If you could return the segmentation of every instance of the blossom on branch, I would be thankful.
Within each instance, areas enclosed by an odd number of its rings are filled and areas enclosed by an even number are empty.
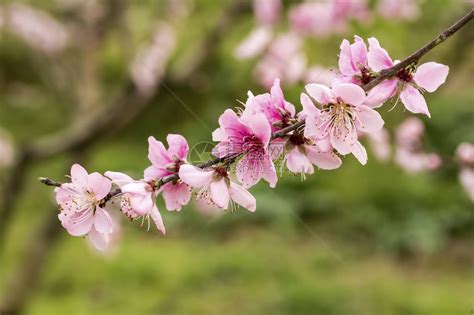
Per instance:
[[[433,62],[427,62],[417,67],[413,66],[409,66],[400,70],[393,79],[391,78],[381,83],[369,91],[365,104],[373,108],[380,107],[385,101],[394,96],[398,95],[407,110],[414,113],[419,113],[431,116],[425,100],[421,92],[427,91],[434,92],[439,86],[445,82],[449,71],[449,67],[439,63]],[[377,39],[373,38],[369,38],[369,50],[367,56],[369,66],[375,71],[380,71],[394,66],[398,61],[393,62],[386,50],[381,47]]]
[[[166,232],[162,217],[156,205],[156,194],[154,187],[149,183],[142,180],[138,181],[123,173],[109,171],[104,174],[111,179],[113,183],[121,189],[121,199],[120,204],[122,212],[130,219],[134,220],[141,217],[153,220],[158,230],[164,235]]]
[[[354,84],[348,83],[335,85],[331,89],[323,85],[317,84],[307,84],[306,89],[307,93],[321,105],[321,108],[316,108],[310,98],[305,94],[302,95],[301,99],[304,110],[303,112],[306,117],[306,126],[304,132],[305,137],[329,143],[333,147],[341,154],[344,155],[351,153],[364,165],[367,161],[367,154],[365,149],[359,141],[357,132],[370,133],[379,132],[384,124],[384,122],[379,113],[367,106],[363,105],[366,97],[365,93],[362,88]]]
[[[167,151],[162,142],[158,141],[153,137],[148,137],[149,147],[148,159],[153,164],[145,170],[144,175],[145,181],[156,181],[172,175],[178,174],[180,166],[186,163],[186,159],[189,151],[189,147],[186,140],[183,136],[176,134],[168,134],[167,139],[169,147]],[[179,179],[174,180],[174,181],[167,183],[160,188],[167,209],[171,211],[174,210],[180,211],[182,206],[188,204],[191,196],[190,187]]]
[[[213,132],[213,141],[219,142],[213,150],[213,154],[217,157],[222,158],[231,155],[242,155],[236,166],[236,173],[238,180],[242,183],[244,187],[248,188],[254,185],[262,178],[269,183],[272,188],[276,186],[277,178],[275,168],[269,152],[269,145],[271,137],[271,127],[266,117],[263,113],[257,113],[253,115],[239,117],[234,111],[228,109],[220,116],[219,121],[220,127]]]
[[[106,248],[109,241],[109,234],[112,233],[112,221],[109,214],[105,211],[101,202],[109,193],[113,183],[108,179],[97,172],[88,174],[86,170],[78,164],[74,164],[71,168],[71,183],[65,183],[55,189],[55,196],[60,209],[58,217],[61,223],[68,233],[74,236],[82,236],[86,235],[97,249],[102,250]]]
[[[219,208],[228,209],[230,201],[232,201],[245,208],[253,212],[256,210],[256,200],[245,188],[232,181],[231,181],[228,170],[225,166],[216,166],[212,167],[208,170],[203,170],[191,165],[183,165],[179,171],[180,178],[186,183],[192,187],[199,189],[197,193],[197,199],[205,200],[209,204],[214,205]]]

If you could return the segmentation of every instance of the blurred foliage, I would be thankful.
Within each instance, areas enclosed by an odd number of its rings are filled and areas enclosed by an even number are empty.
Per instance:
[[[391,163],[381,164],[371,157],[367,166],[362,167],[352,156],[345,157],[341,169],[329,172],[320,171],[303,182],[296,176],[284,176],[274,190],[261,183],[252,190],[259,202],[255,215],[241,210],[210,219],[200,216],[190,205],[178,213],[163,213],[169,234],[163,239],[153,231],[147,233],[137,224],[124,224],[123,240],[116,255],[104,259],[88,249],[84,240],[67,236],[65,232],[43,275],[42,280],[27,314],[195,314],[427,314],[431,315],[468,314],[473,305],[474,279],[473,265],[474,225],[473,207],[457,182],[457,168],[450,160],[458,143],[474,140],[474,95],[472,89],[472,75],[474,68],[472,24],[424,58],[450,65],[451,71],[447,83],[427,98],[433,119],[422,118],[427,127],[426,147],[444,156],[447,166],[431,174],[408,175]],[[150,106],[133,125],[95,147],[87,168],[99,171],[112,170],[128,172],[137,178],[148,164],[146,138],[151,135],[163,140],[168,133],[182,133],[191,145],[210,140],[210,134],[217,126],[217,117],[225,108],[239,106],[238,100],[245,100],[247,89],[259,94],[264,91],[250,80],[254,62],[235,61],[231,51],[253,26],[250,13],[231,28],[213,58],[188,86],[170,84],[173,94],[162,90]],[[74,98],[56,94],[48,70],[58,65],[54,58],[39,55],[12,36],[3,34],[0,47],[0,125],[11,132],[18,143],[62,129],[76,116]],[[357,34],[363,37],[376,36],[395,59],[402,58],[418,48],[464,12],[456,1],[432,0],[423,2],[422,16],[414,22],[387,21],[377,18],[369,25],[354,24],[348,34],[307,42],[308,57],[313,62],[330,67],[337,64],[336,56],[341,39]],[[49,209],[52,192],[35,181],[39,175],[62,179],[66,158],[61,156],[34,166],[28,175],[26,188],[19,201],[1,264],[0,279],[5,279],[18,262],[30,232]],[[222,10],[223,3],[209,0],[195,0],[192,15],[179,26],[179,49],[170,66],[175,70],[190,56]],[[113,97],[127,74],[128,55],[119,42],[121,36],[118,30],[106,39],[100,51],[100,81],[103,102]],[[132,47],[139,46],[149,38],[157,19],[163,16],[164,0],[131,2],[127,11]],[[389,106],[380,109],[390,131],[409,114],[398,105],[392,112]],[[286,98],[297,106],[302,86],[285,87]],[[43,7],[59,17],[54,1],[30,1],[33,5]],[[181,103],[185,103],[200,119],[196,119]],[[72,62],[74,54],[63,59]]]

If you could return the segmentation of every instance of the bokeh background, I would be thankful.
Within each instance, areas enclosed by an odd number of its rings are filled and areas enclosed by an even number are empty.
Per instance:
[[[440,153],[444,165],[436,171],[409,174],[390,161],[379,163],[369,151],[369,163],[363,167],[351,156],[345,156],[342,168],[329,172],[320,171],[301,182],[300,176],[283,176],[274,190],[261,183],[252,189],[258,203],[256,214],[239,208],[236,212],[204,213],[191,204],[178,213],[166,211],[159,200],[167,229],[166,237],[124,217],[116,246],[104,255],[95,251],[84,239],[69,236],[57,220],[52,189],[37,182],[39,175],[62,180],[73,162],[81,162],[89,171],[125,171],[138,179],[147,165],[147,136],[163,140],[168,133],[183,133],[191,145],[209,141],[220,113],[246,99],[247,89],[259,94],[267,91],[253,78],[257,59],[237,60],[234,56],[235,47],[256,25],[251,5],[244,1],[184,0],[99,1],[56,0],[33,1],[2,1],[0,56],[0,122],[3,142],[13,144],[14,155],[5,143],[0,174],[3,189],[0,271],[0,313],[37,314],[424,314],[428,315],[471,314],[474,310],[474,206],[458,182],[458,167],[452,157],[459,142],[474,141],[474,99],[472,75],[474,70],[474,28],[470,24],[424,58],[451,66],[447,82],[437,92],[426,96],[433,118],[421,117],[427,130],[422,142],[427,151]],[[354,34],[377,37],[396,60],[409,55],[473,7],[468,1],[429,0],[419,1],[420,15],[410,20],[382,17],[375,12],[370,21],[350,21],[346,31],[304,41],[308,62],[330,68],[336,66],[340,42]],[[50,15],[59,25],[31,21],[32,16],[24,13],[9,27],[7,13],[26,6]],[[390,133],[409,115],[400,104],[392,112],[389,105],[381,109]],[[299,95],[305,84],[282,84],[287,100],[299,107]],[[68,148],[88,129],[94,130],[94,136]],[[154,41],[156,45],[152,54],[140,53]],[[284,17],[275,29],[288,28]],[[283,4],[284,11],[299,1],[290,1]],[[370,8],[376,8],[376,1],[367,1]],[[41,34],[41,26],[45,28],[50,37]],[[140,71],[140,61],[149,68]],[[138,74],[130,76],[130,67]]]

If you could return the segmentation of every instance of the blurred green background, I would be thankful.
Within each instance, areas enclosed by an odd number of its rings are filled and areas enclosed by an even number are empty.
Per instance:
[[[422,118],[428,128],[424,141],[427,149],[441,154],[448,162],[437,172],[413,175],[407,174],[391,163],[379,163],[369,154],[369,163],[363,167],[351,156],[345,157],[342,168],[329,172],[320,171],[303,182],[296,176],[283,176],[274,190],[261,183],[252,189],[258,203],[254,215],[242,209],[211,218],[203,216],[190,204],[179,213],[167,212],[159,200],[167,229],[166,237],[124,219],[122,236],[117,249],[105,257],[92,250],[85,240],[69,236],[63,229],[57,242],[52,242],[38,280],[25,303],[24,314],[424,314],[428,315],[471,314],[474,310],[474,228],[473,205],[457,182],[457,166],[449,160],[460,141],[474,141],[474,100],[472,75],[474,70],[473,27],[469,25],[422,60],[433,60],[451,66],[448,81],[437,92],[426,96],[433,119]],[[227,28],[206,63],[187,80],[173,81],[173,73],[179,72],[197,50],[196,45],[206,36],[230,1],[195,0],[188,16],[176,23],[178,45],[167,71],[167,89],[161,89],[151,101],[151,105],[128,127],[94,145],[85,164],[89,171],[124,171],[138,178],[147,165],[147,137],[151,135],[163,141],[168,133],[182,133],[191,145],[210,139],[210,132],[217,127],[217,118],[226,108],[238,106],[237,100],[245,100],[247,89],[259,94],[265,91],[251,80],[254,61],[237,61],[233,56],[234,48],[254,26],[251,9],[239,14]],[[76,64],[80,55],[72,48],[59,58],[38,53],[13,35],[3,32],[0,47],[0,126],[10,132],[18,145],[61,130],[83,113],[76,103],[82,91],[70,81],[77,94],[62,91],[51,72],[67,68],[72,77],[81,66]],[[412,22],[381,19],[378,15],[367,25],[354,22],[346,33],[307,42],[307,54],[311,62],[331,67],[336,65],[341,38],[376,36],[395,59],[401,59],[420,47],[463,14],[468,6],[458,1],[431,0],[422,2],[422,15]],[[22,192],[16,198],[12,220],[9,224],[0,263],[0,301],[13,283],[38,226],[51,211],[52,189],[36,182],[39,175],[61,180],[70,163],[68,156],[61,155],[29,166]],[[105,104],[120,90],[127,75],[130,59],[152,34],[157,20],[166,18],[170,3],[163,0],[128,1],[124,14],[128,33],[115,24],[95,52],[99,104]],[[64,23],[75,23],[62,10],[59,1],[20,1],[45,10]],[[380,109],[390,132],[408,116],[399,104],[395,110]],[[284,86],[285,98],[299,107],[299,95],[302,85]],[[0,170],[1,179],[6,179],[9,168]]]

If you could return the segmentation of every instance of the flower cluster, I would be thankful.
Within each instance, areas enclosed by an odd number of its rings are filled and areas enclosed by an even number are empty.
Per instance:
[[[76,164],[71,168],[71,183],[61,184],[56,190],[56,198],[61,210],[59,217],[62,224],[72,236],[87,236],[98,249],[106,248],[113,230],[112,220],[105,205],[112,199],[117,199],[123,214],[131,220],[142,218],[153,222],[161,233],[165,235],[165,226],[156,201],[158,197],[163,198],[165,207],[168,211],[180,211],[194,197],[199,203],[215,209],[234,209],[239,206],[253,212],[257,209],[256,199],[248,190],[263,179],[273,189],[278,182],[277,163],[289,172],[302,175],[313,174],[316,169],[331,170],[339,168],[345,155],[352,154],[363,165],[367,163],[367,153],[360,139],[365,136],[383,143],[384,121],[376,109],[393,96],[399,95],[408,110],[429,115],[429,111],[421,94],[424,90],[433,91],[445,81],[449,67],[433,62],[419,66],[411,65],[366,93],[366,84],[379,75],[379,71],[395,65],[375,38],[369,38],[369,49],[361,38],[355,36],[355,42],[351,44],[346,40],[342,41],[339,57],[339,73],[329,85],[309,82],[300,96],[301,109],[286,100],[278,79],[274,80],[269,92],[256,95],[249,91],[247,99],[238,111],[227,108],[218,119],[219,126],[211,135],[216,144],[212,151],[215,159],[202,164],[194,165],[188,162],[189,145],[182,135],[172,134],[167,135],[167,147],[160,141],[151,136],[148,140],[148,158],[151,164],[143,173],[143,178],[136,180],[123,173],[107,171],[102,175],[98,173],[88,174],[84,168]],[[397,134],[397,140],[412,155],[420,154],[417,142],[422,133],[416,120],[409,120]],[[264,21],[271,24],[272,18]]]

